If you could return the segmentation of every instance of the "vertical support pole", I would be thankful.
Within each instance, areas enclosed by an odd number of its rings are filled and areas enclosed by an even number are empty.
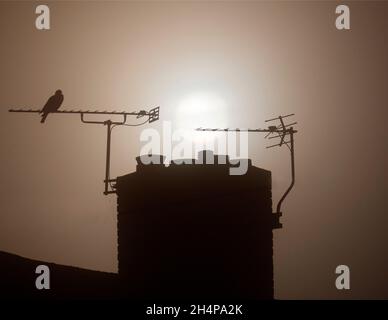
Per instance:
[[[294,131],[292,126],[288,131],[290,135],[290,141],[291,147],[290,145],[291,163],[291,178],[292,180],[290,185],[279,201],[277,205],[277,214],[281,214],[281,205],[283,201],[286,197],[290,191],[293,187],[295,182],[295,171],[294,152],[294,136],[293,138]]]
[[[291,186],[292,188],[295,182],[295,168],[294,151],[294,136],[293,127],[291,127],[290,130],[290,140],[291,148],[290,153],[291,151],[291,162],[292,178],[292,182]]]
[[[112,121],[110,120],[108,120],[103,123],[107,126],[107,141],[106,158],[106,162],[105,181],[104,179],[105,186],[104,195],[110,194],[108,189],[109,185],[110,173],[110,162],[111,134],[111,129]]]

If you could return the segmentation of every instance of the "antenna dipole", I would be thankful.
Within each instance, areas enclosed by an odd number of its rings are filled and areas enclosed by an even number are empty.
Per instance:
[[[289,186],[278,202],[277,205],[275,214],[279,217],[282,215],[281,208],[283,202],[293,187],[295,183],[295,168],[294,145],[294,134],[298,132],[292,127],[298,123],[294,122],[287,124],[284,121],[284,119],[295,115],[293,114],[289,114],[284,116],[279,116],[275,118],[265,120],[266,123],[275,121],[279,121],[280,123],[276,125],[271,125],[264,129],[259,128],[257,129],[244,129],[236,128],[232,129],[228,128],[197,128],[196,131],[229,132],[240,132],[263,133],[267,133],[265,138],[271,139],[280,138],[280,141],[278,143],[267,146],[266,148],[272,148],[277,146],[281,147],[281,146],[285,145],[289,148],[290,152],[291,164],[291,182]],[[281,227],[280,222],[277,227]],[[289,140],[285,141],[288,136]]]
[[[111,142],[111,135],[112,129],[116,126],[124,125],[125,126],[135,126],[142,125],[146,123],[151,123],[155,121],[159,120],[159,115],[160,107],[158,107],[151,109],[148,111],[143,110],[136,112],[114,111],[100,111],[96,110],[92,111],[88,110],[59,110],[50,112],[50,113],[63,114],[76,114],[80,115],[81,122],[87,124],[98,124],[102,125],[107,126],[107,134],[106,157],[106,163],[104,185],[104,195],[116,193],[114,189],[116,187],[110,183],[116,182],[116,179],[110,179],[110,164]],[[123,116],[121,121],[104,120],[104,121],[89,120],[85,119],[85,115],[96,115],[119,116]],[[139,124],[132,125],[127,123],[127,116],[136,116],[136,118],[147,117],[146,121]],[[39,109],[9,109],[8,112],[19,113],[40,113],[43,111]],[[110,185],[111,189],[108,189]]]

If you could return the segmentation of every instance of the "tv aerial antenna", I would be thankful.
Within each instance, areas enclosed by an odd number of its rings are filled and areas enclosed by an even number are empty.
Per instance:
[[[160,108],[159,106],[147,111],[143,110],[136,112],[114,111],[94,111],[86,110],[88,111],[78,110],[59,110],[50,112],[50,113],[65,114],[73,114],[80,115],[81,122],[87,124],[99,124],[107,127],[106,163],[104,186],[104,195],[115,193],[115,185],[111,185],[117,181],[110,178],[110,164],[111,142],[111,137],[112,129],[117,126],[139,126],[147,123],[151,123],[159,120],[159,114]],[[102,121],[90,120],[85,119],[85,115],[96,115],[119,116],[123,117],[121,121],[112,121],[111,119]],[[9,109],[9,112],[18,113],[40,113],[43,111],[39,109]],[[127,123],[127,118],[131,116],[136,116],[136,118],[146,118],[146,120],[137,124],[131,124]]]
[[[275,214],[278,220],[282,216],[281,207],[283,202],[293,187],[295,183],[295,162],[294,139],[294,134],[298,132],[292,127],[297,124],[297,122],[293,122],[286,124],[284,119],[294,116],[296,114],[289,114],[284,116],[280,116],[270,119],[264,121],[267,123],[274,123],[275,121],[279,121],[278,124],[273,125],[269,125],[266,129],[241,129],[237,128],[233,129],[227,128],[197,128],[196,131],[212,131],[231,132],[229,131],[239,132],[266,133],[265,138],[270,140],[275,139],[280,139],[274,144],[270,145],[265,148],[269,149],[268,148],[287,146],[290,152],[291,172],[291,182],[289,186],[278,202],[277,205]],[[279,228],[283,225],[277,222],[275,227]]]

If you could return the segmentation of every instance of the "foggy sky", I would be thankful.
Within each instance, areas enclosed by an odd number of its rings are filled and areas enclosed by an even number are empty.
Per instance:
[[[388,4],[383,2],[348,2],[351,12],[351,31],[338,31],[334,26],[336,2],[71,2],[48,2],[51,12],[51,31],[35,30],[35,2],[0,2],[1,67],[0,124],[1,154],[0,249],[30,258],[103,271],[117,272],[116,195],[103,196],[106,134],[104,126],[82,125],[78,117],[70,115],[49,115],[45,124],[39,124],[39,116],[7,113],[10,107],[41,108],[51,94],[60,87],[65,96],[63,108],[135,111],[161,105],[161,120],[151,126],[161,130],[162,120],[176,120],[177,106],[185,96],[198,92],[214,93],[226,102],[228,127],[264,127],[264,119],[295,112],[299,131],[296,137],[296,186],[283,205],[282,229],[274,230],[275,297],[279,299],[304,298],[388,298],[387,219],[386,203],[387,177],[387,154],[386,131],[388,91]],[[249,153],[255,165],[272,171],[274,205],[288,185],[290,176],[287,148],[265,150],[266,142],[261,135],[250,135]],[[111,177],[135,171],[135,159],[140,149],[139,136],[142,129],[122,127],[113,132]],[[349,265],[351,272],[351,291],[336,291],[334,269],[341,264]],[[214,127],[219,125],[214,114]]]

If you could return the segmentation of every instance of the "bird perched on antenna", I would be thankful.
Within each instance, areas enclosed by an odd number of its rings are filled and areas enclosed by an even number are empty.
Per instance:
[[[61,90],[57,90],[54,95],[51,96],[47,101],[40,113],[42,114],[41,124],[42,123],[44,123],[47,117],[50,112],[54,112],[58,110],[62,103],[64,99],[64,97]]]

